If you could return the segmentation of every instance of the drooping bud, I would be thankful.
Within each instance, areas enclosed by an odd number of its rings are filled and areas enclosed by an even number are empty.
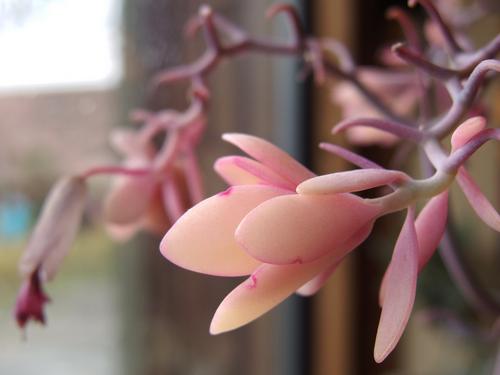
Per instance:
[[[50,301],[50,298],[44,292],[38,269],[37,269],[24,281],[18,294],[15,306],[14,313],[15,318],[19,327],[23,329],[30,320],[36,321],[42,324],[45,324],[44,304]]]
[[[73,241],[81,221],[87,194],[87,189],[84,178],[78,177],[66,177],[56,183],[45,200],[39,219],[19,264],[21,274],[26,278],[31,277],[36,270],[43,281],[52,279],[56,273],[63,259],[69,250]]]

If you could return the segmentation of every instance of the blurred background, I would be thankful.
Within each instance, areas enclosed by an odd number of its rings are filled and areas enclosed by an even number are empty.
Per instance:
[[[225,280],[184,271],[166,262],[157,251],[159,239],[141,234],[125,245],[113,243],[101,227],[99,203],[110,182],[106,177],[94,180],[82,230],[57,279],[46,287],[53,302],[47,306],[48,326],[29,325],[25,340],[10,316],[19,282],[16,264],[47,190],[58,177],[97,164],[119,161],[108,145],[109,130],[116,126],[130,126],[127,113],[135,107],[183,109],[186,105],[186,86],[172,85],[152,98],[148,93],[147,80],[158,70],[194,59],[204,47],[201,40],[186,41],[183,33],[186,20],[197,12],[201,0],[0,0],[0,374],[94,374],[299,375],[400,374],[405,375],[488,374],[492,372],[497,342],[483,338],[490,325],[478,320],[450,280],[437,256],[420,278],[416,307],[408,329],[396,351],[380,366],[371,359],[378,318],[377,290],[403,218],[393,215],[377,224],[375,235],[345,262],[318,296],[308,300],[294,297],[259,320],[235,332],[213,337],[207,334],[211,316],[222,299],[241,280]],[[220,140],[220,134],[227,130],[252,133],[274,141],[319,173],[348,168],[337,159],[318,151],[315,146],[321,140],[344,142],[329,135],[341,112],[330,101],[330,90],[297,80],[300,66],[294,59],[247,55],[222,65],[209,79],[212,90],[209,125],[201,152],[208,194],[214,193],[224,186],[210,168],[216,157],[235,151]],[[385,10],[391,5],[406,6],[404,1],[294,0],[309,32],[319,36],[332,36],[348,45],[359,64],[377,64],[377,49],[402,38],[397,24],[384,20]],[[500,291],[498,235],[479,223],[459,192],[453,191],[455,225],[462,251],[483,284],[493,291]],[[205,2],[255,35],[287,38],[287,28],[281,17],[270,23],[263,16],[271,0],[240,1],[216,0]],[[499,149],[490,144],[471,160],[473,173],[495,206],[499,207]],[[498,15],[491,15],[470,29],[479,46],[500,31]],[[362,152],[381,162],[389,160],[392,151],[371,147]],[[498,103],[499,83],[488,88],[487,102]],[[411,11],[417,20],[424,20],[420,8]],[[499,106],[493,106],[492,118],[500,118]]]

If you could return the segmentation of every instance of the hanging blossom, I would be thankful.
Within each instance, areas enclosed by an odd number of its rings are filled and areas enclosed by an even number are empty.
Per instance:
[[[165,257],[179,266],[198,272],[220,276],[250,276],[226,297],[217,310],[210,326],[210,333],[216,334],[235,329],[256,319],[295,292],[304,295],[312,295],[322,286],[343,258],[369,235],[375,219],[385,212],[383,205],[359,197],[348,192],[362,190],[390,183],[402,182],[408,179],[406,175],[397,171],[370,169],[317,177],[282,151],[261,139],[243,134],[226,134],[223,138],[238,146],[255,160],[234,156],[219,159],[215,164],[216,171],[232,185],[229,189],[203,201],[186,212],[167,233],[161,243],[160,250]]]
[[[205,126],[202,97],[194,95],[193,103],[185,112],[167,111],[156,113],[137,111],[133,113],[133,118],[144,123],[140,130],[122,130],[113,133],[111,139],[114,148],[126,158],[121,166],[97,166],[75,176],[61,179],[52,189],[46,199],[40,216],[19,264],[23,281],[15,305],[14,314],[19,326],[23,329],[30,320],[45,323],[44,306],[50,299],[44,290],[44,284],[53,279],[70,249],[81,222],[87,196],[87,179],[100,175],[118,175],[104,204],[104,215],[106,227],[114,238],[121,240],[129,239],[137,230],[145,230],[158,235],[164,233],[183,212],[203,198],[203,188],[196,155],[196,150]],[[153,138],[163,135],[163,142],[159,148],[154,146]]]
[[[28,321],[32,319],[41,323],[45,323],[44,306],[49,300],[43,289],[43,283],[54,278],[63,260],[67,253],[74,238],[83,214],[87,191],[85,180],[80,177],[68,177],[60,180],[52,189],[47,197],[39,219],[19,264],[20,271],[24,279],[15,306],[14,314],[20,327],[24,327]]]
[[[452,139],[453,150],[450,156],[440,155],[441,161],[435,174],[426,180],[414,180],[402,172],[378,168],[368,168],[313,177],[311,173],[282,151],[261,139],[243,134],[226,134],[223,138],[239,147],[256,160],[231,155],[215,162],[215,170],[232,186],[227,190],[203,201],[186,212],[172,227],[161,242],[160,250],[167,259],[186,269],[217,276],[250,276],[224,299],[214,315],[210,328],[212,335],[235,329],[250,322],[271,309],[294,292],[303,295],[312,295],[324,284],[344,257],[367,238],[376,219],[388,213],[406,209],[407,216],[398,239],[381,288],[380,299],[382,310],[374,352],[376,362],[382,362],[397,344],[407,323],[414,303],[418,273],[428,261],[437,248],[445,229],[447,214],[448,189],[475,142],[492,138],[498,139],[498,131],[484,136],[484,118],[474,118],[459,126]],[[352,193],[390,184],[396,190],[392,193],[378,198],[364,199]],[[431,198],[416,218],[414,206],[417,199]],[[475,205],[483,217],[493,213]],[[495,221],[499,217],[495,210]]]
[[[135,111],[133,117],[146,123],[140,131],[125,131],[115,132],[112,137],[112,143],[119,152],[125,156],[124,167],[133,169],[137,168],[149,171],[139,176],[118,176],[105,202],[104,217],[107,228],[113,237],[120,240],[127,240],[138,230],[143,229],[158,235],[164,233],[169,227],[185,211],[203,198],[203,186],[196,155],[196,150],[205,126],[205,120],[202,110],[203,104],[197,99],[184,114],[173,111],[164,111],[154,114],[144,111]],[[166,133],[168,137],[162,148],[156,149],[152,140],[160,133]]]

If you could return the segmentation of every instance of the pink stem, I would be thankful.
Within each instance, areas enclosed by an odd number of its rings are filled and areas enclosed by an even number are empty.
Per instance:
[[[134,177],[135,176],[142,176],[147,175],[153,173],[153,170],[149,168],[130,168],[119,166],[98,166],[89,169],[82,173],[79,177],[86,179],[98,175],[122,175]]]
[[[500,61],[491,59],[489,60],[485,60],[478,64],[473,71],[465,83],[462,89],[458,95],[454,95],[452,105],[448,112],[427,131],[427,135],[431,137],[441,138],[447,135],[451,128],[455,127],[462,116],[466,113],[480,88],[483,81],[487,73],[491,71],[500,72]]]
[[[383,167],[372,161],[360,155],[340,146],[334,144],[326,143],[320,143],[319,147],[324,150],[340,157],[361,168],[368,169],[383,169]]]
[[[217,31],[214,24],[213,16],[213,12],[211,8],[207,5],[202,5],[199,12],[202,22],[203,32],[204,30],[205,41],[209,49],[211,49],[214,51],[220,51],[222,47],[217,34]]]
[[[403,139],[407,139],[417,143],[424,139],[423,133],[403,123],[386,119],[368,118],[355,118],[353,119],[347,119],[340,122],[333,128],[332,133],[336,134],[339,132],[355,126],[365,126],[379,129],[395,135]]]
[[[494,58],[500,51],[500,35],[498,35],[486,45],[481,48],[474,53],[462,57],[460,61],[465,60],[466,65],[461,69],[462,75],[468,75],[481,61]]]
[[[230,41],[227,45],[220,45],[220,49],[214,49],[209,46],[199,59],[187,65],[183,65],[166,70],[157,74],[152,81],[152,91],[156,90],[159,86],[181,80],[193,79],[194,76],[203,78],[208,74],[220,63],[223,58],[244,53],[251,51],[269,54],[294,56],[298,56],[302,59],[306,58],[308,46],[307,40],[316,40],[312,38],[305,38],[302,33],[302,27],[297,14],[285,5],[278,8],[288,13],[297,37],[301,39],[292,43],[279,43],[262,39],[252,38],[245,32],[221,16],[213,14],[214,25],[228,34]],[[368,88],[359,80],[352,67],[349,66],[348,70],[344,70],[346,64],[341,63],[339,68],[324,58],[323,63],[326,73],[337,76],[350,82],[378,109],[392,119],[400,121],[404,121],[388,107]],[[199,27],[201,23],[197,22],[195,26]]]
[[[405,61],[413,66],[438,79],[445,81],[460,74],[459,71],[446,68],[436,65],[429,61],[423,58],[421,54],[412,50],[408,48],[402,43],[397,43],[392,47],[392,51],[399,57]]]
[[[304,41],[305,37],[303,27],[301,22],[300,17],[295,7],[289,4],[283,3],[273,4],[266,12],[266,17],[271,18],[275,17],[278,13],[284,13],[287,17],[291,26],[293,37],[293,45],[299,46]]]
[[[169,134],[167,139],[158,153],[154,161],[155,169],[166,173],[172,168],[174,163],[180,147],[181,137],[178,130],[172,130]]]

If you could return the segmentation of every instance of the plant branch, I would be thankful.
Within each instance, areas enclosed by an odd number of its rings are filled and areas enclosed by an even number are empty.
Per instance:
[[[245,31],[223,17],[209,11],[204,7],[200,13],[206,15],[189,26],[190,33],[203,26],[208,34],[207,49],[198,59],[191,63],[167,69],[157,74],[152,81],[152,92],[161,86],[183,80],[191,80],[195,77],[204,78],[212,72],[224,58],[228,58],[249,52],[300,57],[307,64],[312,64],[314,72],[319,72],[320,67],[328,74],[347,80],[357,88],[367,100],[389,118],[401,122],[405,121],[387,106],[362,82],[358,78],[351,59],[344,49],[339,49],[338,44],[332,43],[330,39],[325,40],[304,36],[298,13],[291,6],[281,4],[272,7],[267,14],[273,16],[279,12],[286,12],[293,31],[292,42],[278,42],[249,36]],[[338,66],[327,60],[320,52],[324,49],[337,55],[339,59]],[[228,35],[230,41],[224,46],[217,37],[217,29]]]

